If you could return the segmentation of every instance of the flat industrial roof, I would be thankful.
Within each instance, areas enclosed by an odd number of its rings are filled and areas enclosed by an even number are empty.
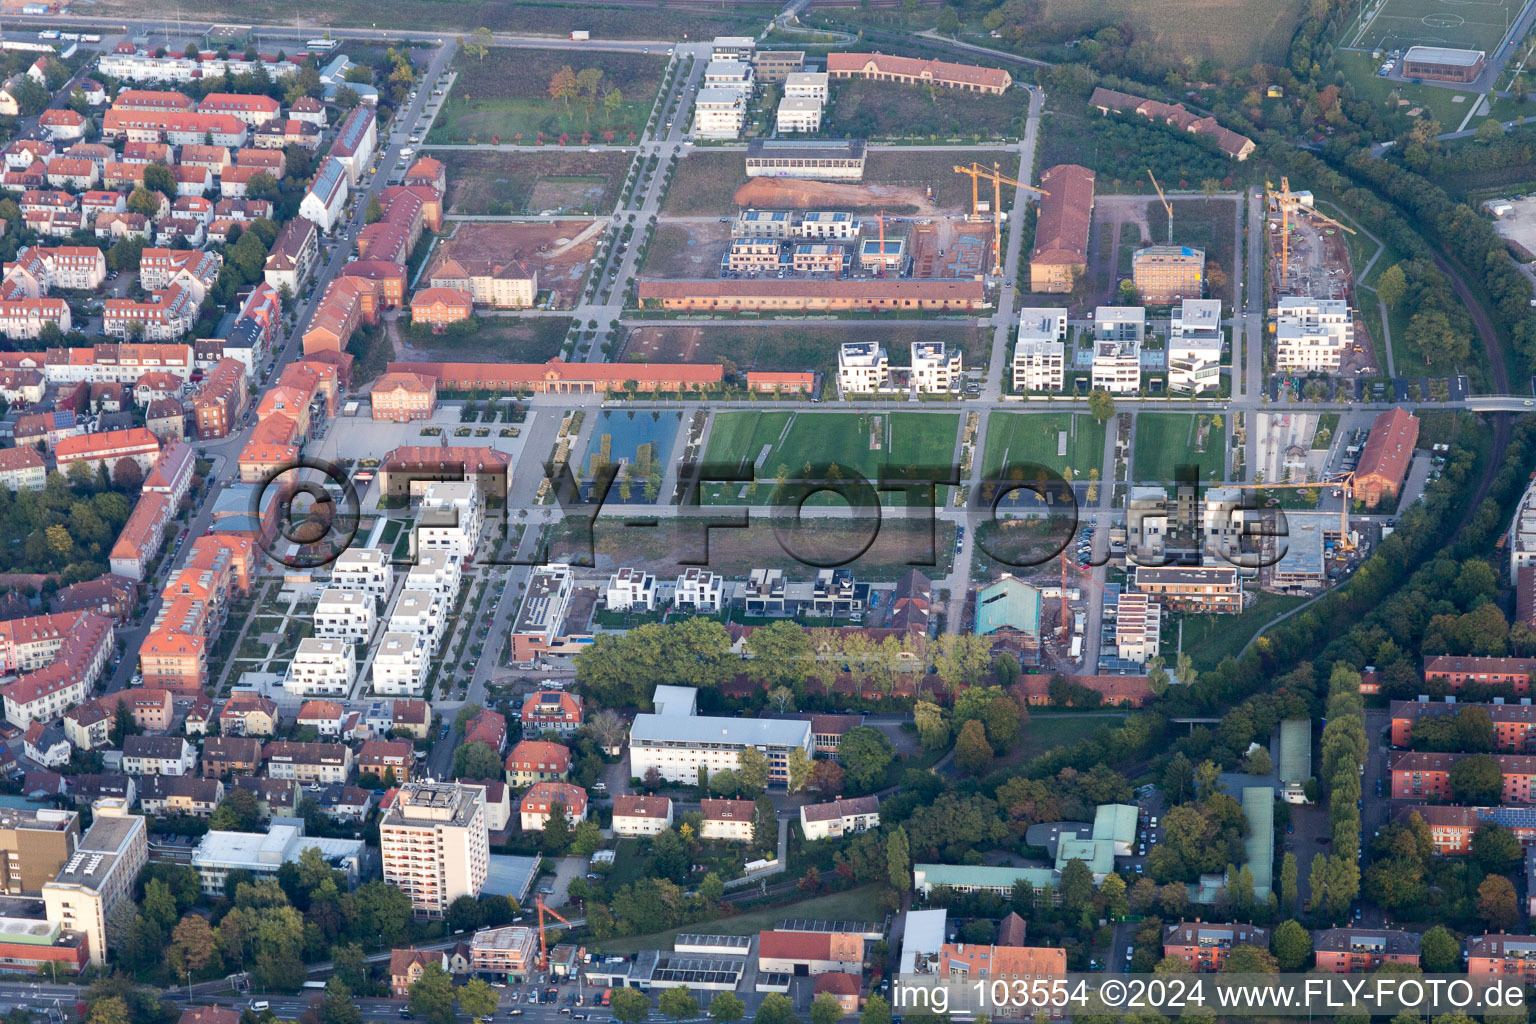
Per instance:
[[[1486,55],[1484,51],[1478,50],[1430,46],[1416,46],[1409,48],[1404,57],[1404,61],[1411,60],[1454,65],[1471,66],[1484,59]]]
[[[671,743],[760,744],[783,746],[803,746],[809,745],[811,734],[809,721],[770,719],[743,719],[724,717],[703,717],[663,714],[636,714],[631,733],[631,742]]]

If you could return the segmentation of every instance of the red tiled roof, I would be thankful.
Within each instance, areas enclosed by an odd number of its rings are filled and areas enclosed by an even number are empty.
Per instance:
[[[1040,199],[1034,247],[1030,259],[1047,265],[1084,264],[1087,260],[1088,237],[1094,200],[1095,173],[1087,168],[1072,163],[1052,167],[1041,174],[1040,187],[1051,194]]]

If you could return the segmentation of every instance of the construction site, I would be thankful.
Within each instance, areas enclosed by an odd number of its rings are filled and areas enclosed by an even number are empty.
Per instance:
[[[549,304],[552,308],[568,308],[575,305],[604,227],[604,222],[588,220],[553,220],[516,222],[462,221],[456,223],[452,234],[441,241],[432,255],[432,269],[451,259],[467,267],[473,265],[504,265],[516,260],[524,261],[537,272],[539,291],[552,293]],[[434,270],[429,270],[421,279],[430,279]]]
[[[940,207],[933,200],[932,189],[893,185],[869,185],[755,177],[735,191],[736,218],[661,217],[645,267],[646,276],[663,279],[732,278],[876,279],[890,277],[923,280],[982,279],[996,270],[1004,222],[992,215],[1002,187],[1019,184],[995,168],[976,164],[952,169],[972,186],[970,205]]]
[[[1354,269],[1347,235],[1357,234],[1353,228],[1316,209],[1313,195],[1308,191],[1292,191],[1286,178],[1281,179],[1279,189],[1266,182],[1266,200],[1268,248],[1268,307],[1274,310],[1283,296],[1305,296],[1321,300],[1343,300],[1352,310],[1357,308]],[[1354,342],[1341,353],[1337,375],[1346,379],[1382,373],[1375,355],[1376,344],[1363,320],[1356,315],[1353,328]],[[1293,392],[1300,382],[1292,381]]]
[[[1281,295],[1302,295],[1320,299],[1342,299],[1354,303],[1354,282],[1350,253],[1345,234],[1355,234],[1353,229],[1316,210],[1312,194],[1306,191],[1291,192],[1287,179],[1282,179],[1281,188],[1267,188],[1267,230],[1269,239],[1270,281],[1269,305],[1273,307]]]

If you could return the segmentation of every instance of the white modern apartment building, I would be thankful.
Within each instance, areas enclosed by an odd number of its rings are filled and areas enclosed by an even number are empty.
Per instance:
[[[653,766],[667,781],[696,783],[700,766],[710,773],[739,767],[739,753],[749,745],[760,750],[768,759],[770,782],[781,785],[788,781],[788,759],[790,751],[799,747],[810,758],[813,742],[810,721],[804,720],[753,719],[695,716],[692,701],[667,699],[662,705],[661,713],[636,715],[631,731],[630,744],[631,771],[640,778]]]
[[[460,896],[478,897],[488,877],[490,851],[483,789],[452,783],[415,783],[404,784],[379,826],[383,880],[410,897],[415,916],[432,919],[442,918],[450,904]]]
[[[462,579],[462,565],[460,559],[449,551],[438,548],[422,548],[416,554],[415,563],[408,568],[403,585],[403,590],[421,590],[433,593],[450,603],[456,598]]]
[[[844,395],[873,393],[886,387],[889,382],[889,361],[885,348],[877,342],[850,342],[840,345],[838,357],[838,376],[840,393]]]
[[[1167,349],[1168,353],[1169,387],[1174,392],[1192,394],[1219,388],[1221,358],[1224,336],[1221,320],[1221,301],[1217,299],[1183,299],[1172,311]]]
[[[1131,393],[1140,389],[1140,359],[1146,326],[1145,309],[1141,307],[1112,307],[1100,306],[1095,309],[1094,338],[1094,353],[1092,367],[1092,387],[1115,393]]]
[[[716,61],[731,61],[746,62],[751,60],[756,48],[756,39],[752,36],[722,36],[713,38],[711,49],[712,59]]]
[[[308,637],[301,640],[284,676],[283,686],[285,691],[294,697],[305,698],[333,696],[347,697],[356,679],[356,664],[353,645],[349,640],[337,638]]]
[[[717,613],[723,606],[724,578],[718,573],[698,567],[690,567],[676,579],[673,601],[675,607],[680,610],[690,610],[697,613]]]
[[[792,215],[792,234],[796,237],[820,240],[852,240],[858,238],[860,233],[860,223],[852,213],[844,211],[811,211]]]
[[[444,623],[446,604],[441,597],[429,591],[413,590],[404,590],[400,594],[385,628],[388,633],[403,633],[420,637],[426,645],[429,657],[436,654]]]
[[[1158,656],[1160,649],[1160,620],[1161,606],[1144,594],[1122,594],[1117,601],[1115,628],[1117,654],[1122,659],[1142,664]]]
[[[427,646],[423,638],[414,634],[389,632],[380,639],[371,668],[372,689],[376,694],[392,696],[419,696],[423,691],[428,668]]]
[[[1064,387],[1065,357],[1065,342],[1067,335],[1067,309],[1058,307],[1027,307],[1020,310],[1020,321],[1013,362],[1013,386],[1016,391],[1061,391]]]
[[[787,98],[803,98],[816,100],[824,104],[829,100],[828,74],[824,72],[792,72],[787,75],[783,88],[783,95]]]
[[[776,128],[781,133],[799,132],[812,133],[820,131],[823,111],[823,102],[817,99],[785,96],[780,101],[776,111]]]
[[[737,90],[705,87],[696,96],[692,133],[695,138],[709,140],[730,140],[738,138],[746,119],[746,94]]]
[[[332,564],[330,584],[332,588],[364,592],[380,602],[386,599],[393,581],[393,569],[388,552],[375,548],[348,548],[341,553]]]
[[[654,574],[637,568],[622,567],[609,578],[605,593],[605,604],[612,611],[654,610],[656,602],[656,580]]]
[[[921,393],[945,393],[958,390],[961,384],[962,356],[959,350],[949,351],[944,342],[912,342],[910,348],[910,385],[914,391]]]
[[[416,524],[417,550],[439,550],[465,560],[472,559],[480,538],[484,521],[483,500],[479,488],[469,481],[435,481],[428,484],[422,496],[420,510]]]
[[[752,65],[745,61],[725,59],[713,59],[706,65],[702,89],[707,90],[717,89],[734,91],[742,95],[744,99],[752,92],[754,84],[754,70]]]
[[[1510,579],[1518,581],[1518,573],[1521,568],[1536,566],[1536,482],[1534,480],[1522,497],[1509,527]]]
[[[1275,320],[1276,368],[1284,372],[1334,372],[1339,369],[1344,351],[1354,343],[1353,314],[1345,299],[1320,299],[1304,296],[1286,296],[1279,300]]]
[[[320,595],[313,615],[314,637],[329,639],[340,639],[359,644],[366,643],[376,623],[375,599],[363,591],[338,589],[334,587],[327,587]]]
[[[42,895],[49,924],[86,935],[91,965],[105,966],[107,950],[107,919],[121,902],[132,899],[134,884],[148,861],[146,818],[130,814],[126,800],[111,798],[95,802],[93,824],[54,880],[43,884]]]

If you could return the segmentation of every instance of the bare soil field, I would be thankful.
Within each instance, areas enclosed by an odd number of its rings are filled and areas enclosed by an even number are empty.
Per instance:
[[[648,249],[643,271],[644,276],[677,279],[698,279],[718,276],[721,258],[729,243],[731,226],[712,219],[707,221],[660,221]]]
[[[440,244],[434,258],[434,268],[450,257],[461,261],[504,263],[517,259],[526,261],[538,269],[540,290],[552,289],[557,293],[556,306],[563,307],[574,305],[592,258],[600,227],[595,221],[561,221],[552,223],[522,222],[458,222],[453,236]]]
[[[891,213],[914,214],[929,214],[938,212],[920,188],[775,178],[752,178],[735,190],[734,201],[738,207],[765,209],[810,209],[824,207],[846,210],[871,210],[884,209]]]
[[[448,180],[447,212],[462,215],[500,215],[530,213],[562,208],[567,212],[605,213],[613,209],[633,156],[623,150],[603,150],[597,153],[551,148],[546,152],[473,152],[461,150],[433,150],[431,154],[444,161]]]
[[[481,329],[468,336],[435,335],[429,340],[414,339],[392,332],[397,358],[404,361],[502,362],[545,362],[559,354],[561,344],[572,322],[570,317],[543,316],[523,318],[503,317],[481,317]]]

